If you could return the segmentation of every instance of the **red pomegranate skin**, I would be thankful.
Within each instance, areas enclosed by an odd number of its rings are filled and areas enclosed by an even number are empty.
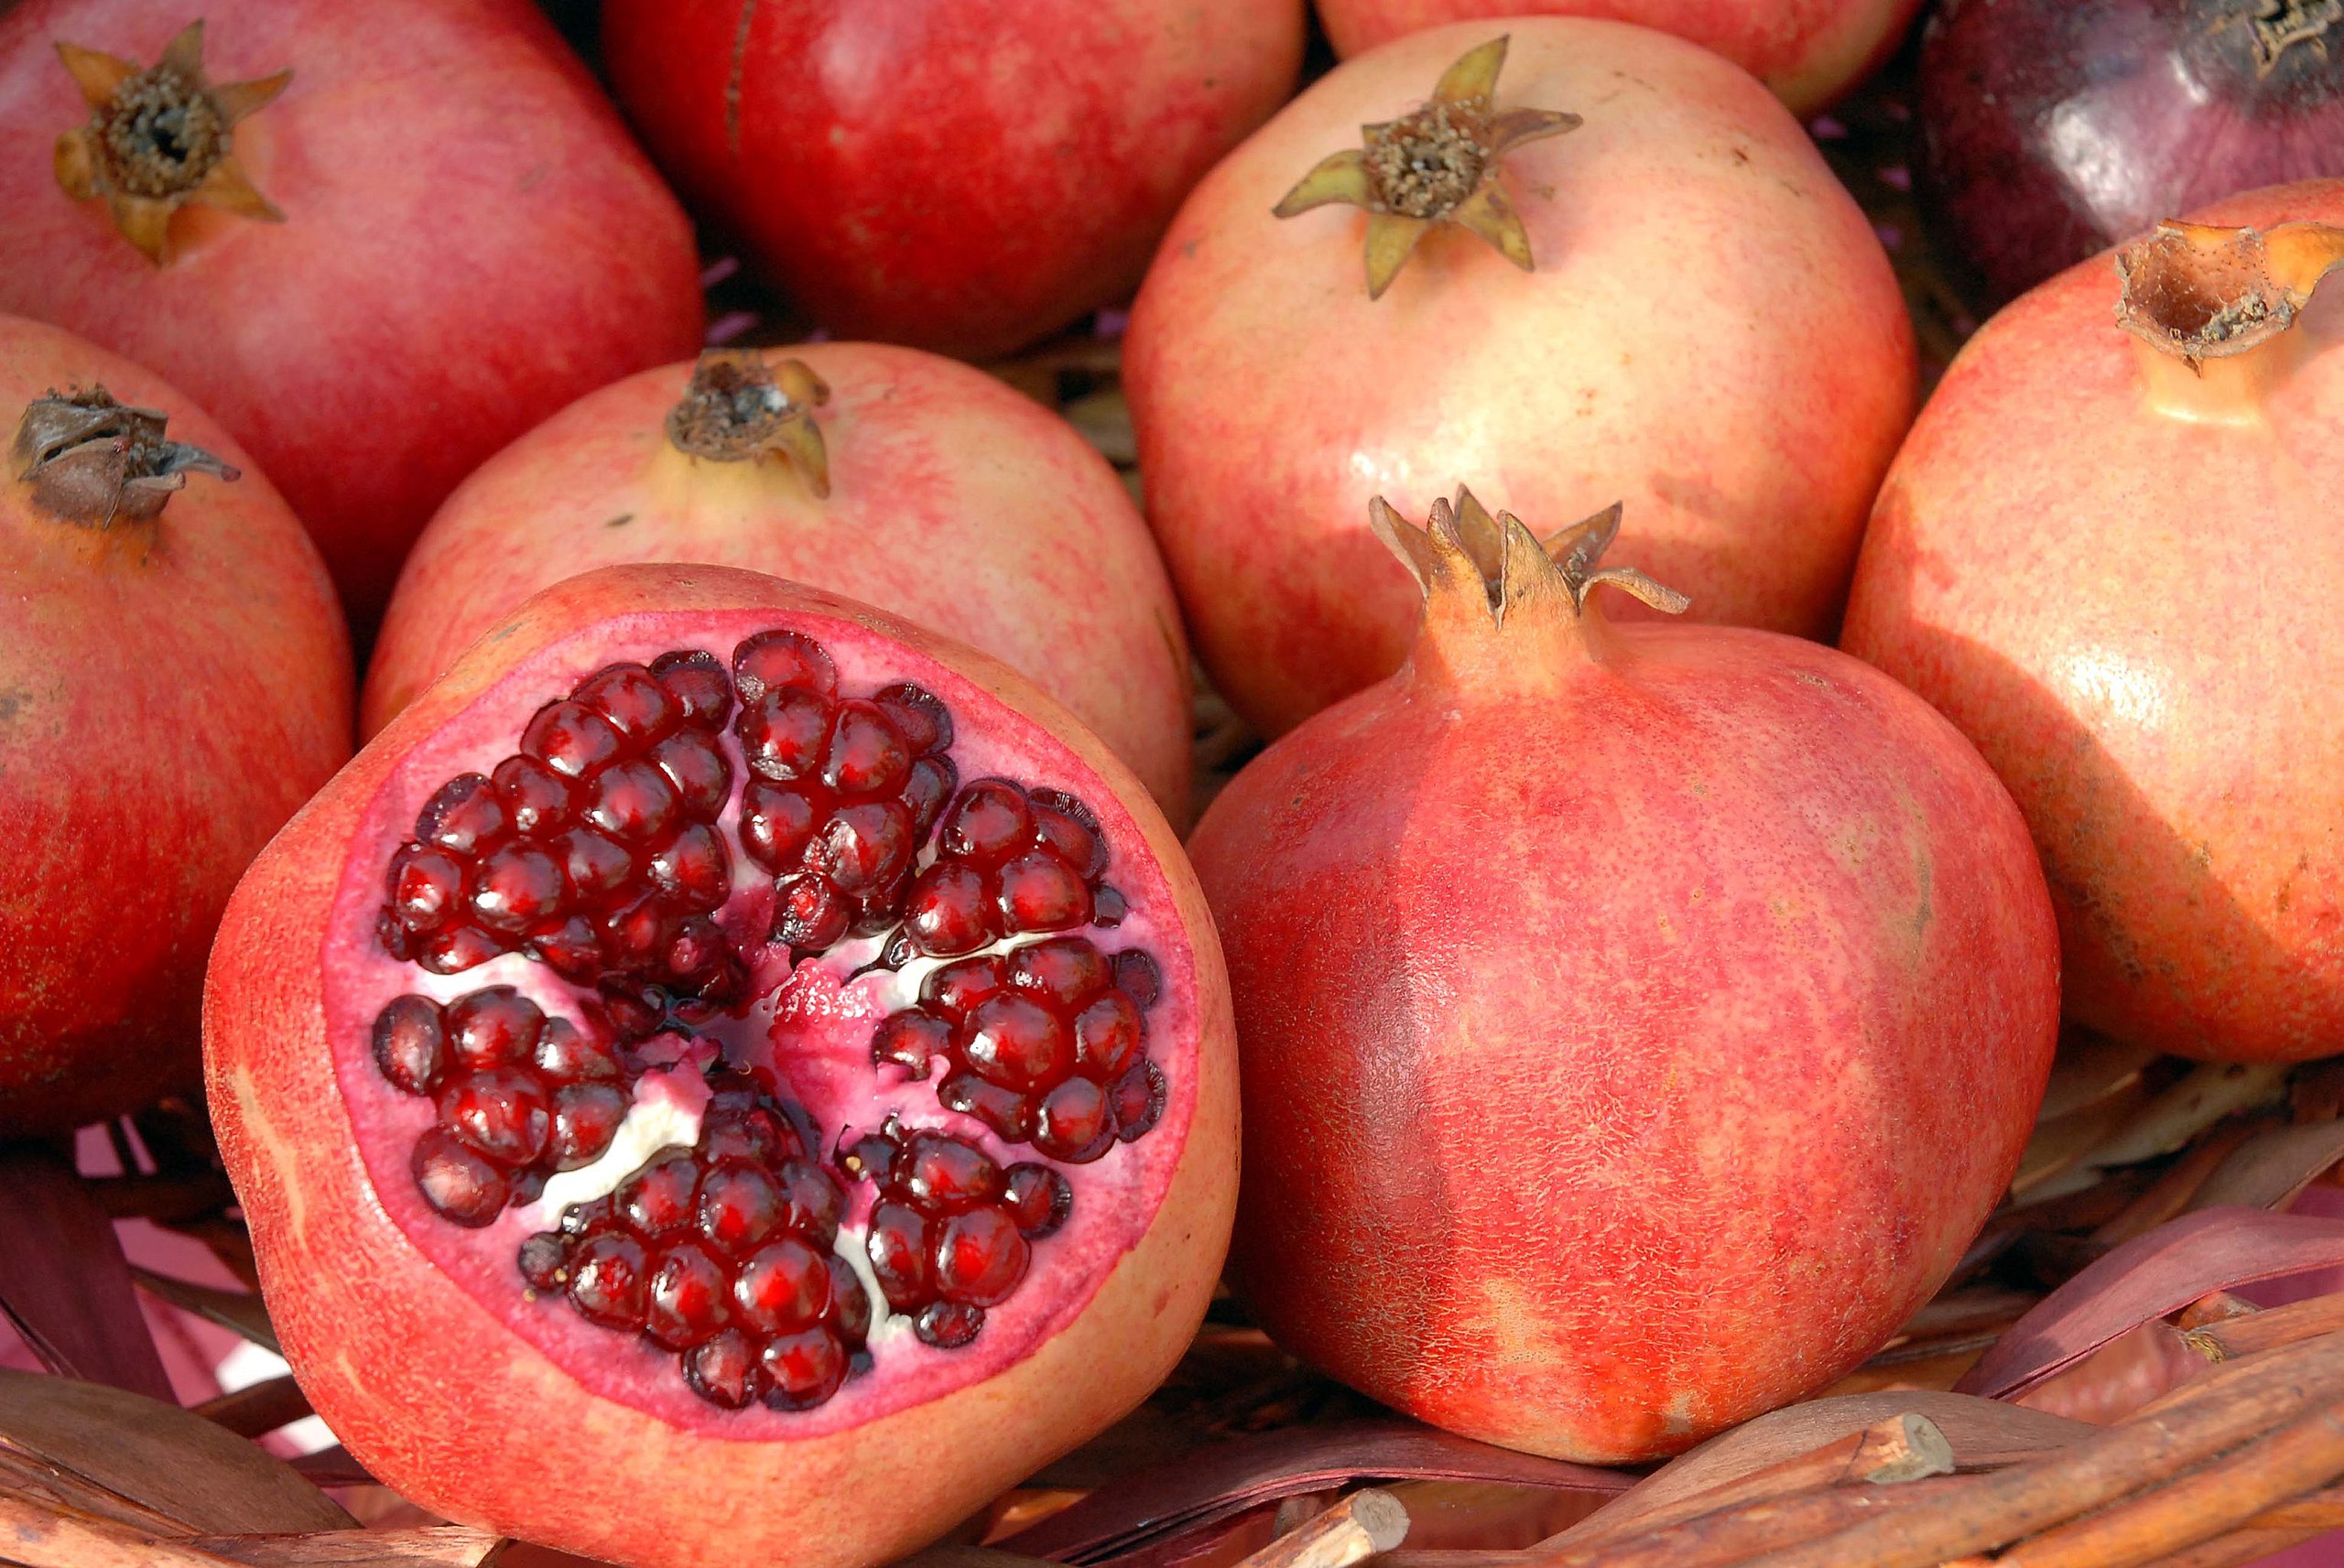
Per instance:
[[[1178,201],[1199,177],[1290,94],[1300,63],[1304,27],[1301,0],[613,0],[603,8],[603,45],[616,96],[664,168],[700,214],[733,232],[757,264],[838,336],[895,341],[970,358],[1005,352],[1130,293]]]
[[[0,483],[0,1135],[50,1133],[126,1111],[197,1081],[196,1025],[204,960],[231,889],[259,848],[349,755],[353,679],[346,634],[320,560],[292,514],[251,460],[203,410],[157,375],[48,325],[0,316],[0,424],[12,439],[26,406],[49,390],[102,384],[120,400],[168,414],[168,438],[201,447],[243,470],[234,482],[196,473],[152,521],[97,529],[38,508],[14,462]]]
[[[1339,54],[1347,58],[1408,33],[1462,20],[1531,16],[1590,16],[1632,23],[1673,34],[1713,50],[1763,81],[1796,114],[1805,115],[1827,107],[1869,76],[1894,49],[1919,7],[1919,0],[1318,0],[1319,15]]]
[[[1571,620],[1566,606],[1492,630],[1485,605],[1427,634],[1400,672],[1276,741],[1213,801],[1190,845],[1230,960],[1247,1114],[1234,1277],[1272,1336],[1310,1363],[1413,1416],[1475,1438],[1581,1462],[1622,1463],[1660,1456],[1829,1384],[1876,1350],[1946,1278],[2013,1174],[2048,1074],[2057,1022],[2056,935],[2024,823],[1971,747],[1908,691],[1830,648],[1750,630]]]
[[[207,984],[204,1027],[208,1091],[223,1157],[250,1221],[265,1299],[307,1397],[371,1473],[441,1516],[634,1568],[724,1561],[802,1568],[867,1568],[929,1541],[1042,1461],[1080,1443],[1134,1406],[1174,1365],[1192,1336],[1216,1281],[1234,1200],[1237,1086],[1225,980],[1210,920],[1177,841],[1128,772],[1072,718],[1005,666],[848,600],[759,575],[715,567],[629,566],[586,572],[531,600],[409,705],[304,810],[237,889]],[[473,748],[508,749],[547,689],[657,645],[727,645],[743,633],[777,625],[815,635],[848,671],[865,661],[915,679],[951,705],[965,735],[996,702],[1024,716],[1025,732],[1000,741],[1080,788],[1116,843],[1152,857],[1153,871],[1123,862],[1136,908],[1166,911],[1152,928],[1177,1032],[1195,1045],[1180,1057],[1161,1123],[1145,1139],[1080,1172],[1111,1176],[1108,1238],[1016,1319],[1002,1307],[974,1346],[866,1375],[813,1411],[723,1411],[692,1398],[673,1372],[646,1381],[625,1342],[559,1309],[528,1320],[509,1271],[486,1283],[461,1261],[464,1233],[433,1221],[407,1178],[404,1150],[381,1145],[382,1091],[355,1007],[387,985],[365,916],[413,799]],[[962,1381],[947,1357],[976,1356],[1004,1336],[989,1374]]]
[[[1641,523],[1643,564],[1692,598],[1697,618],[1817,636],[1833,630],[1870,501],[1911,415],[1915,370],[1910,324],[1879,242],[1792,117],[1744,73],[1682,40],[1622,24],[1574,18],[1516,19],[1495,103],[1580,114],[1579,129],[1512,151],[1499,178],[1528,231],[1536,270],[1523,273],[1477,237],[1450,227],[1430,232],[1380,300],[1362,286],[1361,212],[1335,206],[1277,221],[1270,209],[1318,160],[1421,103],[1448,65],[1493,34],[1488,22],[1430,29],[1350,60],[1317,82],[1201,183],[1176,222],[1135,306],[1123,361],[1148,507],[1205,666],[1240,713],[1270,735],[1395,670],[1411,642],[1416,591],[1362,522],[1372,494],[1419,514],[1459,471],[1488,476],[1525,516],[1575,517],[1622,498]]]
[[[486,463],[444,504],[409,557],[373,656],[361,708],[364,733],[377,730],[475,638],[530,594],[583,568],[629,561],[689,561],[740,567],[830,589],[966,642],[1022,670],[1070,708],[1140,774],[1173,822],[1186,822],[1190,766],[1188,654],[1177,606],[1152,538],[1112,470],[1069,425],[993,378],[934,355],[876,344],[819,344],[788,349],[830,387],[830,401],[814,415],[828,452],[830,495],[817,500],[787,462],[710,462],[677,449],[662,428],[692,372],[689,364],[646,372],[585,397]]]
[[[2159,413],[2143,373],[2147,351],[2112,321],[2122,285],[2105,255],[2075,266],[2007,307],[1966,347],[1932,398],[1883,490],[1856,581],[1843,645],[1924,695],[1975,741],[2019,800],[2041,852],[2063,929],[2068,1013],[2088,1027],[2165,1051],[2219,1060],[2291,1061],[2331,1054],[2344,1017],[2344,865],[2333,836],[2344,796],[2333,767],[2344,633],[2321,608],[2344,588],[2333,498],[2344,474],[2344,301],[2333,280],[2280,340],[2253,352],[2273,379],[2263,397],[2221,404],[2244,362],[2208,359],[2202,381],[2176,362],[2177,381],[2206,395],[2200,410]],[[2192,215],[2210,224],[2344,223],[2344,182],[2326,179],[2244,193]]]
[[[372,628],[415,535],[459,480],[505,443],[594,386],[692,351],[702,314],[689,223],[591,79],[527,0],[392,0],[359,7],[329,0],[233,0],[195,8],[173,0],[29,0],[0,24],[0,308],[54,321],[167,374],[199,398],[260,462],[320,543],[353,622]],[[175,260],[157,268],[117,232],[102,200],[74,201],[51,176],[51,144],[91,115],[52,47],[60,39],[146,65],[199,14],[205,21],[203,63],[215,83],[294,71],[283,94],[233,127],[233,153],[286,221],[270,224],[192,207],[174,218]]]

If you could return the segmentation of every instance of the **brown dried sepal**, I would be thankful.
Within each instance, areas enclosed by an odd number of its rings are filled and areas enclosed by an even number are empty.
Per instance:
[[[1600,559],[1616,536],[1624,509],[1620,503],[1557,533],[1543,543],[1512,513],[1490,514],[1466,488],[1460,487],[1455,503],[1437,499],[1426,527],[1410,525],[1379,495],[1370,501],[1371,527],[1417,579],[1429,603],[1477,598],[1492,625],[1503,628],[1509,616],[1537,601],[1567,606],[1572,619],[1584,614],[1589,595],[1600,585],[1618,587],[1652,608],[1677,614],[1689,607],[1689,599],[1630,568],[1599,568]]]
[[[2119,325],[2154,347],[2191,363],[2243,354],[2288,330],[2327,272],[2344,263],[2344,228],[2311,222],[2284,223],[2264,231],[2167,221],[2152,233],[2120,249],[2115,260],[2124,288],[2115,314]]]
[[[165,438],[166,413],[123,405],[99,385],[61,394],[53,390],[27,406],[10,448],[10,472],[27,486],[36,506],[68,522],[104,528],[119,521],[146,521],[158,514],[172,493],[184,487],[189,472],[201,472],[227,481],[238,479],[241,471],[205,450]]]
[[[1427,231],[1438,223],[1451,223],[1481,236],[1524,271],[1535,267],[1527,232],[1496,181],[1503,157],[1524,143],[1576,129],[1583,121],[1575,114],[1533,109],[1497,110],[1493,98],[1509,41],[1503,35],[1469,52],[1445,71],[1426,106],[1398,119],[1362,126],[1362,147],[1332,153],[1292,189],[1273,210],[1276,217],[1289,218],[1324,204],[1346,203],[1367,211],[1365,265],[1370,298],[1380,297]]]
[[[62,64],[72,75],[92,114],[88,124],[64,132],[54,146],[54,173],[60,187],[76,200],[103,197],[118,230],[157,266],[170,261],[170,219],[179,209],[190,203],[212,206],[256,221],[282,222],[284,216],[252,183],[233,154],[233,127],[276,97],[291,79],[289,69],[263,79],[214,85],[204,73],[201,59],[204,23],[191,23],[165,48],[156,65],[143,70],[131,61],[62,41],[55,44]]]
[[[754,461],[776,454],[789,461],[817,498],[828,497],[830,486],[825,443],[811,412],[828,402],[830,391],[805,363],[793,358],[770,365],[756,350],[719,350],[702,352],[683,396],[667,414],[666,430],[672,446],[692,457],[721,462]]]

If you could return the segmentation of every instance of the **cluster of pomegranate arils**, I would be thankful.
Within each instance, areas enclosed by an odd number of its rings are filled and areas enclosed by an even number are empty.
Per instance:
[[[1055,1160],[1085,1163],[1151,1130],[1163,1110],[1167,1082],[1145,1051],[1145,1013],[1160,998],[1162,973],[1145,951],[1103,952],[1074,928],[1114,926],[1125,914],[1099,822],[1076,796],[987,778],[958,790],[950,710],[924,688],[898,683],[866,699],[840,697],[835,664],[813,638],[771,630],[742,643],[728,671],[711,653],[686,649],[597,671],[529,720],[518,753],[439,788],[392,859],[377,932],[391,956],[447,975],[519,951],[590,991],[582,1025],[549,1016],[511,986],[490,986],[445,1002],[403,994],[384,1006],[373,1027],[375,1064],[395,1088],[435,1100],[436,1119],[413,1146],[412,1174],[429,1206],[454,1223],[476,1227],[542,1195],[548,1175],[593,1163],[613,1145],[653,1035],[690,1035],[747,1011],[749,968],[716,919],[733,890],[733,854],[722,827],[735,773],[723,740],[728,720],[748,775],[738,798],[738,852],[774,881],[771,939],[800,957],[852,937],[884,936],[875,968],[939,957],[910,1005],[877,1026],[872,1056],[921,1080],[944,1058],[938,1102]],[[875,1184],[864,1253],[889,1306],[929,1346],[966,1346],[1027,1273],[1031,1246],[1066,1222],[1075,1196],[1064,1174],[1036,1162],[1003,1166],[970,1139],[891,1121],[878,1133],[842,1131],[833,1170],[820,1162],[820,1130],[769,1078],[715,1065],[696,1145],[662,1148],[606,1195],[578,1205],[520,1247],[520,1272],[532,1292],[559,1293],[585,1318],[678,1354],[686,1384],[715,1405],[810,1409],[867,1363],[873,1306],[853,1268],[834,1254],[849,1178]]]

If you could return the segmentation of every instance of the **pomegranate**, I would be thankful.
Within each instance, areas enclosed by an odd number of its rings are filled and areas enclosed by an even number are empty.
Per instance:
[[[1384,1402],[1466,1435],[1575,1461],[1648,1460],[1818,1389],[1872,1354],[1946,1278],[2013,1173],[2046,1082],[2057,1023],[2056,929],[2022,819],[1975,751],[1913,694],[1832,649],[1753,630],[1610,623],[1590,592],[1610,584],[1665,611],[1684,601],[1636,572],[1596,568],[1620,518],[1616,508],[1557,536],[1556,560],[1516,518],[1487,514],[1463,492],[1417,531],[1375,502],[1375,526],[1423,585],[1423,633],[1399,673],[1275,741],[1210,805],[1191,848],[1228,954],[1245,1091],[1244,1176],[1232,1268],[1265,1328],[1290,1350]]]
[[[1322,79],[1202,182],[1176,222],[1134,308],[1124,363],[1149,510],[1206,665],[1240,713],[1271,734],[1396,669],[1408,646],[1413,590],[1360,520],[1378,490],[1412,502],[1456,465],[1500,475],[1532,514],[1575,515],[1622,493],[1647,527],[1652,568],[1691,593],[1701,618],[1819,636],[1834,627],[1866,508],[1910,416],[1915,370],[1911,328],[1880,243],[1793,119],[1747,76],[1684,41],[1611,21],[1528,18],[1497,40],[1484,25],[1432,29],[1352,59]]]
[[[206,991],[205,1044],[212,1102],[283,1346],[315,1407],[371,1471],[434,1512],[617,1563],[877,1564],[917,1545],[1138,1401],[1186,1348],[1214,1285],[1233,1205],[1236,1085],[1225,983],[1211,927],[1177,842],[1134,778],[1085,730],[1006,667],[842,599],[731,568],[627,565],[581,574],[529,600],[380,732],[255,866],[233,901]]]
[[[2059,276],[1997,315],[1956,360],[1894,469],[1875,513],[1849,613],[1844,645],[1922,693],[1976,742],[2018,798],[2040,849],[2061,921],[2069,1015],[2088,1027],[2156,1050],[2224,1060],[2284,1062],[2331,1054],[2344,1019],[2344,852],[2333,840],[2344,788],[2326,759],[2336,745],[2344,633],[2319,607],[2344,587],[2333,497],[2344,470],[2344,297],[2309,298],[2316,280],[2344,254],[2344,180],[2248,192]]]
[[[690,351],[700,336],[697,264],[688,222],[586,74],[527,0],[27,0],[0,20],[0,308],[53,321],[157,369],[199,398],[266,468],[318,540],[354,622],[371,627],[415,534],[459,479],[513,438],[593,386]]]
[[[744,567],[841,591],[971,643],[1021,669],[1065,702],[1134,767],[1176,824],[1184,823],[1190,769],[1188,669],[1178,610],[1149,534],[1114,473],[1070,427],[990,376],[914,350],[822,343],[770,364],[755,351],[711,351],[699,364],[650,371],[591,395],[493,460],[451,496],[411,555],[376,646],[361,711],[365,730],[377,730],[480,633],[535,590],[588,567],[630,561],[693,561]]]
[[[1795,113],[1807,115],[1828,106],[1871,74],[1894,50],[1920,5],[1917,0],[1318,0],[1319,13],[1337,52],[1347,58],[1413,31],[1458,21],[1525,16],[1563,16],[1607,18],[1655,28],[1695,42],[1725,57],[1764,82]]]
[[[733,232],[756,262],[835,333],[905,342],[969,357],[1005,352],[1128,295],[1180,199],[1208,168],[1289,95],[1299,67],[1305,28],[1302,0],[607,0],[602,12],[604,50],[616,95],[664,168],[698,211]]]
[[[164,1090],[195,1085],[197,1012],[204,959],[231,890],[254,854],[349,754],[353,679],[347,638],[321,563],[293,514],[217,424],[161,378],[50,326],[0,316],[0,416],[11,429],[0,494],[0,1136],[54,1132],[135,1108]]]

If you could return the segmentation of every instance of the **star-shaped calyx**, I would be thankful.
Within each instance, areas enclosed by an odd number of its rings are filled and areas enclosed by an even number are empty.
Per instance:
[[[2115,264],[2124,288],[2115,315],[2119,325],[2151,345],[2196,367],[2205,361],[2243,355],[2290,329],[2327,273],[2344,265],[2344,228],[2307,222],[2283,223],[2262,232],[2168,220],[2149,234],[2118,249]]]
[[[198,19],[172,39],[152,68],[60,40],[56,49],[92,113],[88,124],[62,133],[54,149],[54,171],[60,186],[77,200],[103,196],[120,232],[157,266],[170,260],[170,218],[184,204],[204,204],[262,222],[283,222],[283,215],[252,183],[233,154],[233,126],[276,97],[290,80],[290,70],[258,80],[214,85],[201,66],[203,23]]]
[[[1624,510],[1619,503],[1542,541],[1512,513],[1491,514],[1462,486],[1454,501],[1436,500],[1427,526],[1409,524],[1379,495],[1369,503],[1373,530],[1412,573],[1426,594],[1428,618],[1437,623],[1457,616],[1467,622],[1500,631],[1535,606],[1563,611],[1574,622],[1585,613],[1589,595],[1599,586],[1617,587],[1652,608],[1677,614],[1689,608],[1689,599],[1633,568],[1598,566],[1617,534]]]
[[[793,358],[770,366],[758,351],[717,349],[702,352],[683,396],[667,414],[666,430],[672,446],[692,457],[720,462],[754,461],[776,454],[789,462],[816,498],[826,498],[830,490],[826,446],[811,413],[829,400],[830,389],[805,363]]]
[[[101,384],[60,394],[53,389],[27,406],[9,451],[9,474],[28,486],[34,502],[43,512],[70,522],[104,528],[119,522],[153,519],[193,471],[233,481],[240,471],[202,449],[166,438],[166,414],[119,403]]]
[[[1364,263],[1370,298],[1380,297],[1430,227],[1446,222],[1477,233],[1525,272],[1535,267],[1527,232],[1496,180],[1504,155],[1525,143],[1572,130],[1583,122],[1576,114],[1525,108],[1498,110],[1493,101],[1509,39],[1502,36],[1467,53],[1444,72],[1426,106],[1397,120],[1362,126],[1363,147],[1340,151],[1320,161],[1273,210],[1285,219],[1332,202],[1359,206],[1368,212]]]

